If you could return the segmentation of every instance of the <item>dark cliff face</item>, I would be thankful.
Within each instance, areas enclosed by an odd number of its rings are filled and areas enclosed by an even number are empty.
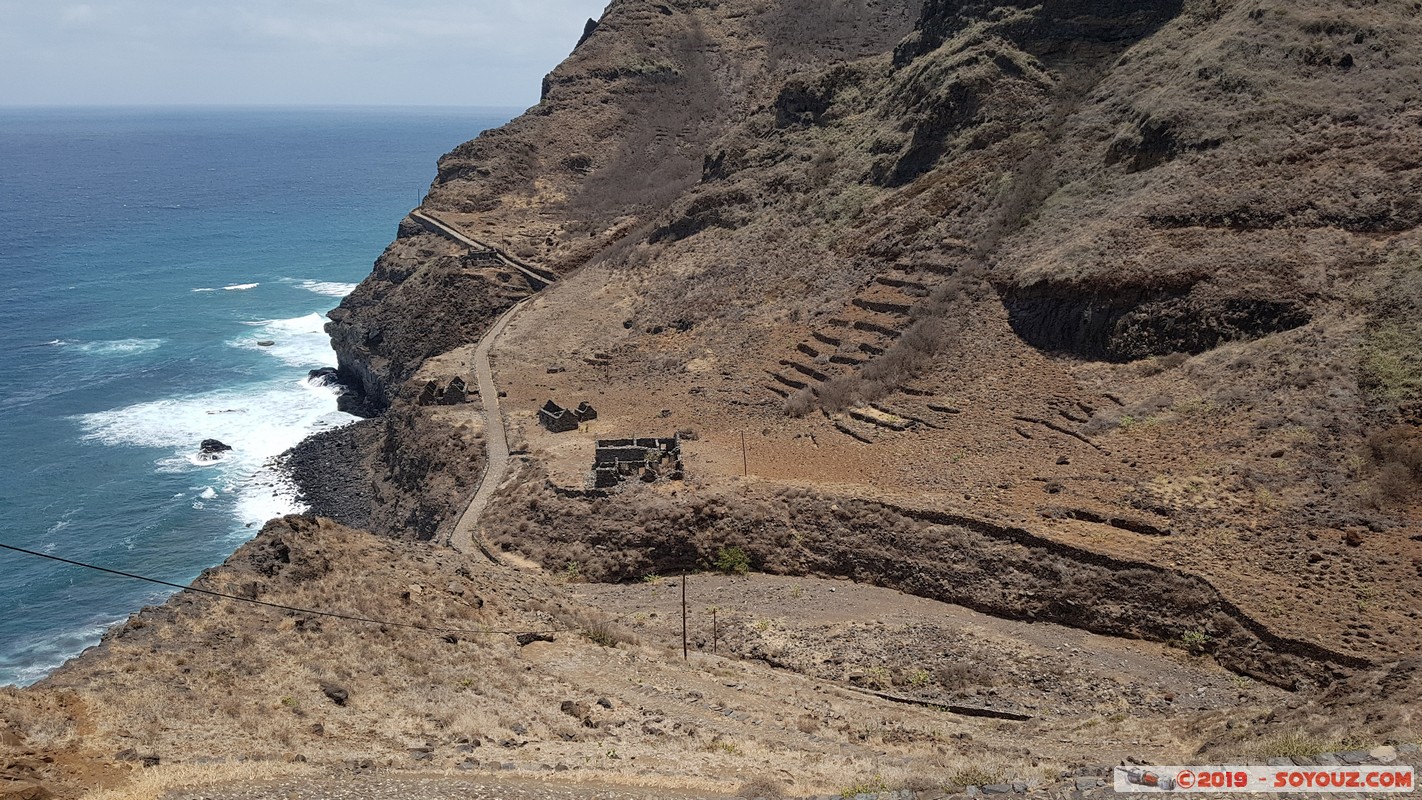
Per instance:
[[[638,288],[625,299],[640,330],[677,330],[712,350],[713,323],[750,341],[763,342],[777,317],[822,326],[866,309],[900,314],[923,334],[991,318],[1019,345],[1085,362],[1124,362],[1173,353],[1194,354],[1303,329],[1357,330],[1358,298],[1372,297],[1422,222],[1422,122],[1416,109],[1422,62],[1411,41],[1422,32],[1422,12],[1402,6],[1350,7],[1320,0],[1274,6],[1204,0],[1049,2],[844,2],[827,11],[808,0],[712,3],[617,0],[566,61],[549,74],[538,107],[444,156],[425,205],[480,239],[564,274],[592,263],[635,274]],[[368,412],[398,405],[410,394],[405,385],[430,358],[475,341],[491,320],[532,288],[425,230],[405,227],[367,281],[334,313],[331,328],[344,379],[360,388]],[[866,342],[867,349],[833,363],[870,369],[889,344]],[[913,295],[885,303],[872,289],[887,272]],[[1357,341],[1331,356],[1336,374],[1359,372]],[[861,323],[891,339],[922,340],[882,320]],[[763,383],[767,365],[746,360],[744,382]],[[768,366],[801,352],[791,340]],[[816,383],[829,365],[804,365]],[[977,372],[1000,367],[987,352]],[[1027,377],[1005,373],[1003,381],[1026,386]]]
[[[471,224],[469,230],[506,251],[557,270],[573,268],[658,213],[699,178],[706,146],[750,110],[768,103],[788,75],[887,51],[907,33],[919,12],[919,0],[851,0],[828,12],[808,0],[766,4],[743,0],[712,3],[617,0],[589,30],[570,57],[548,75],[540,103],[504,127],[485,133],[442,158],[425,206]],[[338,355],[341,380],[356,391],[345,401],[349,410],[372,415],[389,407],[424,359],[476,340],[491,320],[531,290],[516,276],[496,270],[415,224],[405,224],[370,276],[332,314],[328,330]]]
[[[491,268],[486,258],[432,234],[406,220],[397,239],[378,260],[371,275],[331,313],[326,328],[338,357],[338,379],[353,392],[341,398],[345,410],[367,416],[379,414],[393,403],[404,385],[427,359],[478,339],[488,320],[532,291],[526,279],[511,269]]]
[[[1067,56],[1094,49],[1121,49],[1149,35],[1180,14],[1184,5],[1183,0],[1156,0],[1145,2],[1130,0],[1053,0],[1046,2],[975,2],[971,0],[928,0],[913,33],[894,50],[895,66],[902,66],[972,29],[979,36],[998,36],[1039,57]]]

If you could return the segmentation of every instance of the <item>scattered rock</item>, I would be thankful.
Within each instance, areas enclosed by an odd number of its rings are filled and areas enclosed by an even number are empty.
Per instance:
[[[312,383],[323,385],[333,385],[338,383],[338,370],[334,367],[320,367],[322,368],[313,369],[308,372],[308,380]]]
[[[1386,764],[1396,761],[1398,754],[1398,748],[1391,746],[1380,746],[1369,751],[1369,756],[1375,761]]]
[[[0,800],[49,800],[55,796],[41,784],[24,781],[8,782],[0,787]]]
[[[275,340],[259,340],[256,344],[260,347],[271,347],[275,345]]]
[[[152,754],[140,754],[133,748],[126,748],[116,753],[115,758],[120,761],[141,763],[142,767],[151,767],[158,766],[162,760],[158,755]]]
[[[612,702],[605,697],[601,697],[596,701],[597,705],[609,710],[613,708]]]
[[[527,646],[535,642],[552,642],[556,639],[551,635],[539,633],[525,633],[517,636],[516,641],[521,646]]]
[[[347,703],[350,695],[346,689],[338,685],[330,683],[322,683],[320,686],[321,691],[334,703],[338,706],[344,707]]]
[[[233,450],[233,447],[222,442],[216,439],[204,439],[200,444],[200,454],[206,456],[213,456],[219,453]]]

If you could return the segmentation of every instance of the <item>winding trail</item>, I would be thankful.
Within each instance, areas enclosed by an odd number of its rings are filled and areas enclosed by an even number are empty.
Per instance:
[[[426,227],[474,250],[493,253],[499,261],[525,275],[536,292],[503,312],[483,335],[476,346],[472,365],[483,410],[487,463],[476,492],[460,516],[448,539],[448,545],[465,554],[476,548],[494,563],[502,563],[477,534],[480,519],[493,494],[502,483],[508,470],[510,453],[506,428],[492,371],[490,356],[491,350],[513,316],[538,296],[537,292],[556,280],[556,275],[513,258],[497,248],[471,238],[429,213],[417,209],[409,215]]]
[[[432,213],[418,208],[411,211],[409,216],[428,230],[445,237],[474,251],[490,253],[505,266],[521,273],[540,290],[558,279],[556,273],[536,266],[515,257],[494,246],[471,237]]]

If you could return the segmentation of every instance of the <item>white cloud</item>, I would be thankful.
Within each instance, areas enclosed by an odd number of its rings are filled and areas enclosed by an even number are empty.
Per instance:
[[[588,16],[600,16],[605,0],[542,0],[512,4],[503,0],[271,0],[93,0],[56,7],[12,0],[0,2],[0,104],[321,103],[519,105],[535,103],[540,78],[570,52]],[[429,81],[432,74],[448,80]]]
[[[65,7],[61,12],[60,18],[62,23],[66,25],[84,25],[93,22],[98,16],[94,6],[87,4]]]

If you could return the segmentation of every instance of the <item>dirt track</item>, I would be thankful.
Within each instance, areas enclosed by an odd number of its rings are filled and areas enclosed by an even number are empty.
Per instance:
[[[485,777],[465,778],[440,774],[418,775],[357,775],[318,779],[302,778],[233,787],[221,787],[171,792],[164,796],[164,800],[265,800],[279,798],[283,800],[386,800],[391,797],[406,800],[651,800],[658,798],[685,800],[718,797],[723,795],[687,794],[665,789],[638,789],[591,785],[548,784],[522,781],[500,781]]]

